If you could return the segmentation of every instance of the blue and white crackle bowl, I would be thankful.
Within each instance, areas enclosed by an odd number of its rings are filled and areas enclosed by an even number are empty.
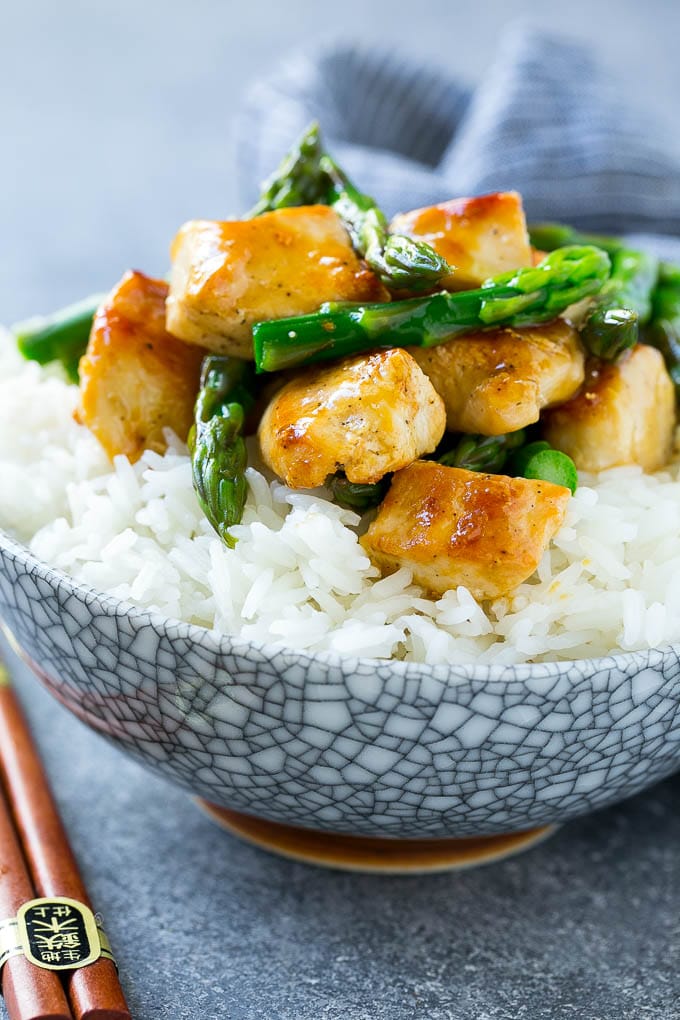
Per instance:
[[[25,548],[0,532],[0,617],[48,689],[79,718],[140,761],[209,802],[256,817],[328,832],[407,839],[423,837],[464,837],[514,832],[564,821],[637,793],[680,767],[680,668],[677,649],[645,651],[570,663],[512,666],[433,666],[301,653],[240,641],[139,610],[89,589],[39,561]]]

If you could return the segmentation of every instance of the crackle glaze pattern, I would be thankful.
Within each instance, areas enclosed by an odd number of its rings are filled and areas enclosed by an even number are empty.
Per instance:
[[[97,594],[38,562],[22,547],[0,534],[0,617],[49,689],[81,719],[161,774],[212,802],[268,818],[325,830],[400,837],[490,834],[563,820],[630,795],[680,767],[680,666],[676,650],[629,654],[601,660],[516,667],[441,667],[312,656],[234,641],[185,624],[171,623]]]

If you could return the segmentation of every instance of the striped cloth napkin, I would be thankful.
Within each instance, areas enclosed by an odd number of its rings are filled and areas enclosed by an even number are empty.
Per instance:
[[[255,199],[257,183],[267,176],[309,121],[318,118],[328,146],[363,190],[374,195],[388,214],[459,196],[508,189],[521,191],[529,220],[563,220],[589,230],[680,235],[680,136],[661,129],[652,116],[632,111],[617,95],[616,84],[601,73],[589,52],[580,46],[531,30],[510,32],[480,86],[471,94],[456,78],[391,54],[338,45],[289,59],[271,77],[254,85],[237,124],[240,191],[249,204]],[[662,253],[680,255],[677,241],[655,237],[652,245]]]

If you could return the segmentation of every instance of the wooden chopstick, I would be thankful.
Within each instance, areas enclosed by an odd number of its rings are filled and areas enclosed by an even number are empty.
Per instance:
[[[2,992],[10,1020],[74,1020],[58,974],[54,972],[37,968],[22,955],[10,957],[5,963],[2,972]],[[0,913],[3,919],[14,918],[22,904],[36,897],[4,794],[0,790]]]
[[[81,902],[93,909],[49,786],[43,767],[33,743],[23,712],[8,680],[7,671],[0,659],[0,781],[3,785],[36,894],[40,897],[66,896]],[[120,985],[115,966],[110,959],[101,958],[92,964],[68,973],[66,985],[74,1020],[132,1020]]]

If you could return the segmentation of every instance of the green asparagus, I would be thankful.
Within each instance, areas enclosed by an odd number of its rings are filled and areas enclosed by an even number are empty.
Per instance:
[[[208,355],[203,362],[200,386],[195,408],[195,423],[189,435],[193,483],[200,504],[207,518],[217,533],[230,548],[236,543],[227,529],[240,522],[247,495],[247,485],[245,474],[247,455],[243,432],[244,420],[254,401],[252,396],[253,372],[251,363],[224,356]]]
[[[645,340],[660,350],[664,357],[669,372],[676,388],[676,395],[680,401],[680,267],[665,263],[660,267],[659,280],[652,298],[652,318],[645,332]]]
[[[284,207],[312,204],[332,205],[347,228],[356,250],[389,288],[414,292],[435,289],[440,281],[452,271],[450,266],[430,245],[399,235],[390,235],[386,218],[373,199],[358,190],[339,166],[323,149],[317,123],[313,122],[285,157],[276,171],[264,184],[260,198],[248,215],[252,217]]]
[[[533,246],[540,251],[549,252],[561,247],[572,245],[591,245],[602,249],[612,256],[626,245],[620,238],[580,232],[569,225],[558,223],[540,223],[531,225],[529,229],[530,240]]]
[[[644,333],[644,340],[659,349],[664,356],[669,373],[675,384],[677,396],[680,401],[680,267],[661,260],[659,264],[657,284],[651,295],[651,317]],[[547,223],[530,226],[531,244],[540,249],[549,251],[564,244],[579,243],[593,244],[607,251],[613,260],[626,246],[622,239],[581,233],[566,225],[557,223]],[[649,311],[645,302],[644,312]]]
[[[264,183],[259,200],[246,216],[250,218],[285,207],[315,204],[327,204],[328,179],[320,164],[323,153],[318,124],[314,121],[308,127],[294,146],[286,155],[277,169]]]
[[[566,224],[556,223],[533,224],[529,228],[530,239],[535,248],[548,253],[559,247],[570,245],[591,245],[602,249],[612,256],[623,249],[631,250],[625,239],[614,236],[597,235],[579,231]],[[659,264],[659,273],[661,278],[665,274],[672,276],[679,271],[677,265],[661,260]]]
[[[377,506],[383,499],[389,487],[391,475],[386,475],[376,483],[356,483],[350,482],[342,471],[328,477],[326,484],[332,495],[334,501],[344,507],[362,513]]]
[[[525,326],[551,320],[569,305],[599,291],[609,276],[610,259],[602,250],[588,246],[561,248],[547,256],[538,266],[516,270],[488,280],[480,289],[451,293],[441,292],[429,297],[390,303],[360,306],[323,305],[319,313],[257,323],[253,328],[255,359],[258,372],[273,372],[301,363],[331,359],[361,352],[376,347],[435,346],[460,334],[493,326]]]
[[[320,164],[328,178],[330,185],[328,200],[343,221],[350,235],[354,248],[390,290],[417,292],[434,290],[442,279],[451,274],[452,268],[429,244],[401,235],[390,235],[386,217],[372,198],[358,190],[331,157],[324,153]]]
[[[594,306],[590,311],[580,331],[584,345],[590,353],[602,359],[614,361],[626,350],[637,343],[639,336],[639,327],[650,319],[652,308],[652,293],[656,283],[659,267],[657,258],[650,254],[622,248],[612,254],[612,269],[611,276],[595,299]]]
[[[440,464],[472,471],[491,473],[501,473],[511,452],[522,445],[527,438],[524,429],[515,432],[496,436],[470,435],[462,435],[454,447],[436,458]]]
[[[539,440],[530,443],[518,449],[509,457],[507,465],[508,473],[530,479],[543,480],[569,488],[573,494],[578,486],[577,470],[573,461],[568,455],[551,447],[549,443],[543,440]]]
[[[48,316],[36,317],[14,325],[12,331],[20,351],[25,358],[44,364],[55,361],[60,361],[71,381],[78,383],[78,363],[86,349],[95,312],[103,299],[103,295],[93,295]]]
[[[540,440],[526,443],[526,431],[520,431],[498,436],[464,435],[453,448],[437,458],[439,463],[447,466],[495,474],[504,474],[548,481],[565,486],[575,492],[577,485],[577,475],[574,463],[567,455],[552,448],[546,441]]]
[[[667,289],[668,280],[678,273],[677,268],[650,255],[630,249],[623,239],[579,232],[566,225],[554,223],[533,225],[530,229],[531,241],[536,247],[547,251],[566,243],[583,243],[596,245],[609,253],[613,265],[611,278],[596,303],[596,307],[585,323],[581,333],[585,345],[590,352],[607,360],[614,360],[626,349],[634,345],[639,338],[639,327],[652,317],[658,321],[665,313],[666,302],[671,299]],[[656,336],[656,345],[664,345],[664,327],[652,330],[651,337]],[[670,372],[679,362],[674,355],[668,362]],[[661,295],[657,297],[654,288],[658,277]]]

